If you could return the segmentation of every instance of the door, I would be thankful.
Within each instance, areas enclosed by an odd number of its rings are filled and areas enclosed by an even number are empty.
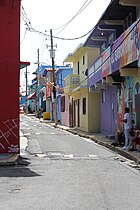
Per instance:
[[[111,133],[114,134],[117,132],[117,102],[116,95],[117,94],[114,93],[110,94],[110,102],[111,108],[110,106],[111,114],[110,112],[111,122],[110,120],[111,124]]]
[[[76,120],[78,120],[77,124],[78,122],[78,127],[80,127],[80,101],[79,98],[77,102],[78,104],[77,103],[78,113],[77,112],[78,116],[77,114],[78,119]]]
[[[117,92],[116,87],[112,86],[114,87],[107,87],[109,88],[103,91],[102,90],[101,107],[101,133],[107,135],[112,135],[114,136],[117,130]]]
[[[76,124],[76,101],[74,99],[73,104],[73,128]]]
[[[138,94],[135,96],[136,106],[136,123],[137,129],[140,129],[140,94]]]
[[[57,119],[60,123],[61,121],[61,96],[58,96],[57,99]]]
[[[71,101],[69,101],[69,126],[72,127],[74,126],[73,120],[74,122],[73,117],[74,119],[73,114],[73,105],[74,107],[73,97]]]

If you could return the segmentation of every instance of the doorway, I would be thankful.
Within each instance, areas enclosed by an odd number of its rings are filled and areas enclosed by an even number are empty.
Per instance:
[[[136,106],[136,123],[137,129],[140,129],[140,94],[138,94],[135,96]]]
[[[78,122],[77,120],[77,126],[80,127],[80,99],[78,99],[77,102],[77,110],[78,108],[77,113],[77,118]]]
[[[117,94],[114,93],[110,94],[110,100],[111,110],[110,108],[111,112],[110,114],[111,120],[110,119],[111,124],[111,133],[114,134],[116,133],[117,129],[117,118],[116,120],[117,114],[117,104],[116,95]]]

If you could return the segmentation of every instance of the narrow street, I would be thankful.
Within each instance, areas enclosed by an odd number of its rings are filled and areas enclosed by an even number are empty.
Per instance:
[[[20,129],[24,135],[28,140],[28,146],[26,151],[22,151],[21,157],[18,164],[14,166],[0,167],[0,184],[1,188],[0,195],[1,201],[0,210],[32,210],[108,210],[140,210],[140,192],[139,188],[140,184],[140,170],[130,167],[127,163],[131,161],[124,158],[108,149],[101,146],[90,140],[53,127],[48,124],[40,122],[37,118],[21,115],[21,120]]]

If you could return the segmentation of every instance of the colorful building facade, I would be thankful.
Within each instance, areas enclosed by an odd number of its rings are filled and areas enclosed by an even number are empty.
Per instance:
[[[56,87],[57,85],[56,92],[56,96],[57,112],[57,117],[58,123],[60,123],[64,125],[69,126],[69,99],[68,95],[64,95],[64,80],[68,75],[72,74],[73,70],[69,65],[67,66],[66,66],[58,68],[59,69],[55,72],[56,78]]]
[[[64,62],[69,62],[73,63],[73,74],[65,78],[64,92],[69,96],[70,124],[71,127],[76,127],[82,130],[89,132],[99,132],[99,127],[100,127],[99,123],[100,113],[99,105],[100,101],[100,93],[96,92],[97,93],[89,93],[88,89],[87,76],[87,69],[91,64],[93,59],[97,57],[99,54],[99,49],[93,49],[89,47],[84,47],[83,44],[80,44],[73,53],[69,54],[65,60]],[[92,120],[92,116],[94,116],[94,123]],[[92,108],[95,107],[95,109]]]
[[[100,96],[101,118],[100,117],[101,125],[100,129],[102,133],[109,135],[114,135],[118,131],[123,131],[123,126],[122,121],[125,107],[128,106],[133,115],[135,122],[135,126],[140,129],[140,91],[139,87],[140,81],[139,66],[140,44],[140,29],[140,21],[139,16],[140,12],[140,3],[135,4],[133,1],[133,6],[125,5],[121,4],[116,0],[110,2],[110,4],[97,24],[95,28],[91,34],[85,42],[85,46],[92,45],[94,46],[99,45],[100,47],[100,55],[93,63],[88,70],[88,81],[89,89],[95,91],[99,91],[101,95]]]

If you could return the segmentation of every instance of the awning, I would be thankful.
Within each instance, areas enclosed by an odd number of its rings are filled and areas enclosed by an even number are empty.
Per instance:
[[[34,92],[28,96],[27,99],[27,100],[34,99],[35,99],[36,95],[36,92]]]
[[[22,69],[30,65],[30,62],[26,62],[20,61],[20,69]]]

